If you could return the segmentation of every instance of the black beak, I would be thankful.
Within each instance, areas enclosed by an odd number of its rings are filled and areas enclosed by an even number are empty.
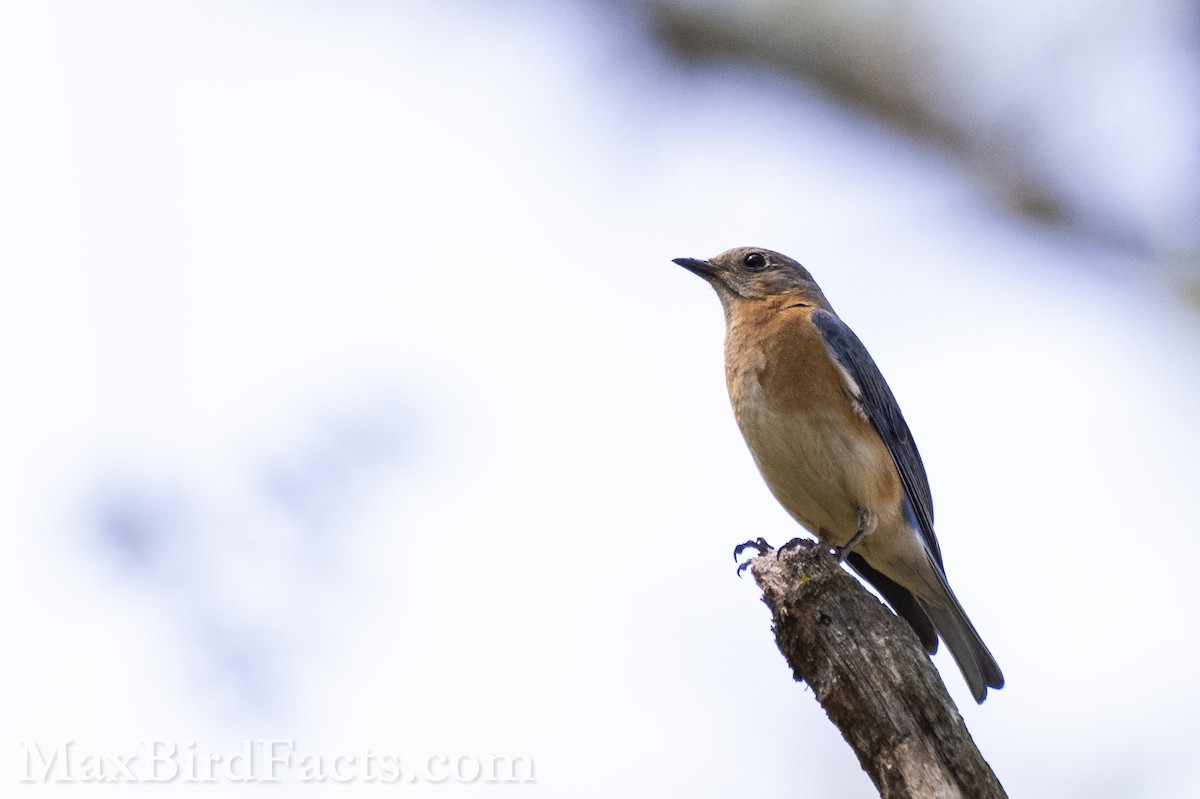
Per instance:
[[[702,277],[708,278],[714,275],[714,268],[710,262],[706,260],[687,258],[675,258],[673,262]]]

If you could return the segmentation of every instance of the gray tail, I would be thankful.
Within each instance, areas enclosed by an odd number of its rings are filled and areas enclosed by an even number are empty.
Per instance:
[[[862,555],[856,552],[850,552],[847,558],[847,563],[876,589],[900,616],[909,622],[926,650],[931,655],[935,653],[938,647],[938,639],[937,630],[922,607],[910,591],[870,566]]]
[[[917,598],[920,605],[930,618],[938,633],[945,642],[961,671],[976,701],[981,704],[986,697],[988,688],[1001,688],[1004,684],[1004,677],[996,661],[980,637],[951,590],[941,570],[934,567],[940,579],[941,595],[937,601],[928,601],[923,598]]]

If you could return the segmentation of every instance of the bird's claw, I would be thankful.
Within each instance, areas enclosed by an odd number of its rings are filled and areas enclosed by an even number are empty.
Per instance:
[[[756,549],[759,556],[772,550],[771,546],[764,538],[760,537],[758,539],[747,541],[735,546],[733,553],[735,561],[739,558],[744,551],[748,549]]]
[[[764,538],[760,537],[758,539],[745,542],[734,547],[734,554],[735,561],[748,549],[754,549],[757,553],[756,557],[770,552],[772,548]],[[753,559],[751,558],[739,565],[737,570],[737,574],[740,578],[743,572],[748,568]]]
[[[776,550],[775,554],[777,559],[786,551],[796,549],[805,543],[806,539],[799,537],[795,537],[787,542],[778,549]]]

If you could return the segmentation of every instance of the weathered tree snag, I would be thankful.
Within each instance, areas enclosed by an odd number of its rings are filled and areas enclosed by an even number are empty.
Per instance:
[[[798,680],[808,682],[820,704],[848,742],[884,799],[903,797],[985,799],[1007,795],[974,744],[939,675],[908,624],[891,612],[815,543],[805,541],[798,546],[762,553],[748,563],[772,613],[776,641]]]

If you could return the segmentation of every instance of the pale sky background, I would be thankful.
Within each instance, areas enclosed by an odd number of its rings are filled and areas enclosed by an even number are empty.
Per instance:
[[[760,535],[781,544],[798,530],[763,486],[733,422],[723,382],[721,310],[710,288],[669,260],[753,244],[783,251],[804,262],[880,363],[913,429],[930,475],[947,569],[956,591],[1003,667],[1009,685],[976,707],[949,656],[935,659],[981,750],[1013,797],[1200,796],[1199,690],[1195,676],[1200,454],[1200,315],[1181,287],[1196,261],[1178,219],[1138,229],[1172,234],[1106,237],[1097,218],[1150,219],[1139,171],[1108,170],[1104,218],[1077,204],[1064,225],[1017,216],[971,159],[846,104],[812,81],[751,65],[681,60],[661,45],[636,3],[147,1],[7,3],[0,12],[0,369],[0,447],[3,621],[0,783],[8,793],[23,771],[22,740],[128,755],[155,738],[231,753],[243,738],[292,738],[301,752],[532,756],[536,786],[405,785],[432,795],[496,792],[570,796],[875,796],[874,789],[805,686],[792,682],[753,582],[735,578],[732,545]],[[1120,120],[1063,179],[1097,180],[1088,167],[1187,136],[1200,108],[1180,100]],[[1181,84],[1147,83],[1147,91],[1197,100],[1185,69]],[[154,796],[232,791],[175,784],[137,789]],[[1058,14],[1029,15],[1030,30],[1050,41]],[[1064,4],[1078,13],[1120,14],[1116,2]],[[1059,84],[1034,71],[1024,83],[1033,96]],[[1161,58],[1160,41],[1138,28],[1143,48]],[[368,793],[399,788],[357,783],[337,788]],[[72,790],[35,784],[25,796]]]

